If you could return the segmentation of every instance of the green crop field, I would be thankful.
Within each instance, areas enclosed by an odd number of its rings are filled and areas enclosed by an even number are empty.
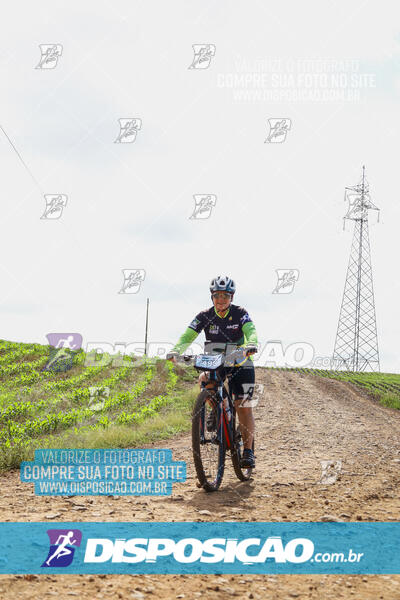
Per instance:
[[[383,404],[400,410],[400,374],[396,374],[375,372],[362,372],[340,371],[304,368],[270,368],[274,370],[295,372],[323,377],[348,382],[366,390],[372,394]]]
[[[0,340],[0,469],[18,467],[21,460],[33,459],[34,450],[38,448],[81,448],[126,447],[173,434],[188,428],[190,410],[195,394],[196,373],[193,369],[173,366],[170,362],[154,358],[122,357],[114,367],[109,355],[88,356],[83,351],[69,352],[70,369],[63,372],[43,371],[49,360],[50,347],[38,344],[14,343]],[[91,359],[91,366],[86,366],[87,358]]]
[[[18,467],[22,460],[32,460],[36,448],[105,448],[134,446],[164,438],[189,429],[191,410],[198,391],[196,370],[186,365],[173,366],[169,361],[155,358],[121,357],[117,359],[108,355],[87,355],[81,350],[67,355],[72,368],[58,372],[43,370],[49,360],[51,347],[39,344],[17,343],[0,340],[0,470]],[[400,374],[360,373],[299,368],[276,368],[280,371],[289,371],[347,381],[370,392],[383,404],[400,409]]]

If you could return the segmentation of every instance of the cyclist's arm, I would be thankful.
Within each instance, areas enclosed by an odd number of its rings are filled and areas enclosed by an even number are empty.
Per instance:
[[[258,345],[258,340],[257,336],[256,329],[253,322],[250,321],[245,323],[242,328],[243,334],[244,334],[245,342],[246,345]]]
[[[184,333],[182,334],[177,343],[171,351],[172,352],[177,352],[181,354],[187,349],[194,340],[198,337],[199,333],[192,328],[188,327]]]
[[[244,342],[243,346],[253,345],[258,347],[258,341],[256,329],[252,321],[248,321],[242,326],[242,330],[244,337]],[[250,360],[254,361],[254,355],[250,355]]]

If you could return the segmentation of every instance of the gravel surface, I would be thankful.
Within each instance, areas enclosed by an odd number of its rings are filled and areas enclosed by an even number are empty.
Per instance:
[[[174,460],[187,460],[188,478],[184,484],[175,484],[172,497],[123,497],[119,498],[97,497],[50,498],[34,496],[32,484],[21,483],[17,470],[1,476],[0,521],[203,521],[398,521],[400,513],[399,476],[400,454],[400,412],[382,406],[351,384],[297,373],[256,369],[257,382],[264,384],[264,393],[256,410],[256,452],[257,466],[252,481],[243,483],[236,479],[228,457],[223,483],[218,493],[208,494],[197,488],[191,455],[190,435],[186,434],[154,445],[159,448],[172,448]],[[226,598],[230,597],[263,599],[320,598],[400,599],[400,575],[294,575],[288,576],[250,575],[157,575],[57,576],[41,575],[15,576],[1,575],[0,580],[0,599],[57,597],[61,599],[78,596],[82,599],[111,598]],[[321,461],[333,461],[334,469],[328,473],[321,484]]]

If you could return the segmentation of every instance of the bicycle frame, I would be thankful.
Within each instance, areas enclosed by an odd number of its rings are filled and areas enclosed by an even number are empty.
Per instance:
[[[234,431],[233,426],[235,419],[236,413],[231,396],[231,392],[225,389],[224,382],[217,371],[210,371],[208,381],[212,381],[216,383],[213,389],[217,402],[216,411],[217,409],[217,437],[220,443],[224,443],[226,449],[232,449],[234,444]],[[204,442],[205,411],[202,408],[201,418],[202,428],[201,437],[201,441]],[[228,418],[228,414],[225,405],[224,400],[226,396],[231,415],[231,419]],[[207,389],[205,384],[203,381],[202,389]],[[228,382],[231,375],[227,374]],[[228,383],[228,388],[230,387]]]

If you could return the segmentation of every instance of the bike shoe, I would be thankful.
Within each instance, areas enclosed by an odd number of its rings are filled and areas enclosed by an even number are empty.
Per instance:
[[[217,419],[216,412],[217,411],[213,410],[211,411],[207,418],[206,427],[207,431],[210,432],[215,431],[217,428]]]
[[[248,449],[246,447],[243,451],[243,455],[241,459],[240,464],[241,468],[255,468],[255,459],[254,454],[252,449]]]

